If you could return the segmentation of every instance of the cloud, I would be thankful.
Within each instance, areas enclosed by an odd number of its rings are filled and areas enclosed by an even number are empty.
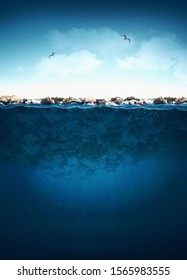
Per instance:
[[[173,34],[166,34],[165,36],[161,36],[153,37],[151,39],[140,44],[139,49],[135,55],[127,57],[123,59],[115,59],[121,69],[130,70],[139,70],[157,72],[161,73],[162,72],[170,72],[174,76],[184,82],[187,82],[187,67],[186,69],[187,61],[187,51],[185,46],[183,46],[181,42],[177,40],[177,37]]]
[[[138,74],[141,70],[141,76],[148,81],[150,77],[159,82],[163,81],[164,77],[170,80],[174,79],[178,82],[187,83],[187,49],[175,35],[170,33],[159,35],[151,34],[152,38],[137,42],[135,38],[129,34],[127,34],[132,40],[130,45],[128,41],[124,41],[119,32],[107,27],[95,29],[91,28],[73,28],[65,32],[57,30],[50,30],[46,36],[47,43],[51,51],[55,51],[56,55],[50,59],[46,57],[40,60],[34,67],[37,76],[41,78],[60,78],[75,75],[79,78],[82,73],[86,82],[86,73],[95,73],[99,68],[98,75],[102,82],[110,80],[116,81],[123,79],[127,76],[139,80]],[[126,70],[126,75],[124,78],[124,70]]]
[[[43,58],[43,59],[36,64],[35,69],[36,72],[39,77],[44,78],[52,75],[59,77],[63,77],[74,74],[78,74],[92,72],[100,65],[102,64],[102,61],[96,58],[96,55],[86,50],[80,50],[82,51],[74,52],[68,55],[62,54],[57,54],[53,57],[49,59],[48,57]]]
[[[91,28],[73,28],[65,32],[61,32],[57,30],[50,30],[46,37],[48,42],[54,50],[69,53],[85,49],[98,55],[104,56],[113,56],[123,54],[125,50],[130,49],[130,45],[126,40],[125,42],[118,32],[107,27],[95,29]],[[131,47],[132,47],[135,41],[132,41]]]
[[[118,32],[109,28],[106,27],[102,28],[95,29],[91,28],[73,28],[65,32],[61,32],[57,30],[50,30],[45,37],[47,43],[50,47],[52,52],[55,51],[56,55],[50,59],[46,57],[40,60],[34,67],[36,73],[38,77],[43,78],[51,76],[59,77],[63,77],[77,74],[93,72],[100,66],[103,65],[102,72],[103,74],[107,72],[109,68],[109,65],[115,66],[114,58],[118,57],[128,51],[132,49],[135,41],[135,39],[131,45],[131,49],[129,43],[122,38]]]

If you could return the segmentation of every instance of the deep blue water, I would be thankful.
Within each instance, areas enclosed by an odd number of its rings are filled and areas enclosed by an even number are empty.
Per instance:
[[[0,111],[0,259],[187,259],[187,179],[187,106],[164,105],[166,106],[127,107],[95,107],[83,106],[79,107],[17,106],[1,106]]]

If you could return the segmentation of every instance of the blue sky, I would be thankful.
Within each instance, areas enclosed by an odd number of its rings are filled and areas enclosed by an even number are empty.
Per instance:
[[[0,95],[7,94],[14,94],[29,97],[41,97],[49,95],[74,96],[95,96],[108,97],[117,95],[122,96],[134,95],[138,97],[153,97],[163,95],[186,96],[187,78],[187,43],[185,27],[187,22],[186,2],[170,0],[151,3],[147,1],[120,2],[116,1],[112,3],[98,2],[71,1],[65,4],[60,1],[18,1],[2,0],[0,10],[0,34],[1,38],[0,51]],[[132,39],[131,43],[122,39],[121,34],[126,34]],[[56,52],[55,56],[49,59],[48,57],[52,51]]]

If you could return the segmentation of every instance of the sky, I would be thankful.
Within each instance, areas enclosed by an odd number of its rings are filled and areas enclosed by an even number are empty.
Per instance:
[[[0,95],[14,94],[22,97],[39,98],[47,96],[89,96],[105,98],[113,96],[120,96],[125,97],[133,95],[140,98],[152,98],[160,96],[186,96],[187,82],[187,38],[186,34],[187,18],[187,5],[186,1],[165,0],[152,2],[147,0],[139,1],[81,1],[69,1],[65,3],[56,0],[50,1],[0,0]],[[122,34],[126,34],[131,39],[131,43],[127,40],[123,40]],[[52,52],[56,52],[53,57],[48,58]]]

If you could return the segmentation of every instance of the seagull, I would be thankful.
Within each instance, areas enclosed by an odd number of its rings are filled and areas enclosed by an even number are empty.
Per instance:
[[[49,56],[48,58],[49,58],[55,55],[56,52],[52,52]]]
[[[124,37],[124,40],[128,40],[130,44],[131,40],[131,39],[125,35],[119,35]]]

